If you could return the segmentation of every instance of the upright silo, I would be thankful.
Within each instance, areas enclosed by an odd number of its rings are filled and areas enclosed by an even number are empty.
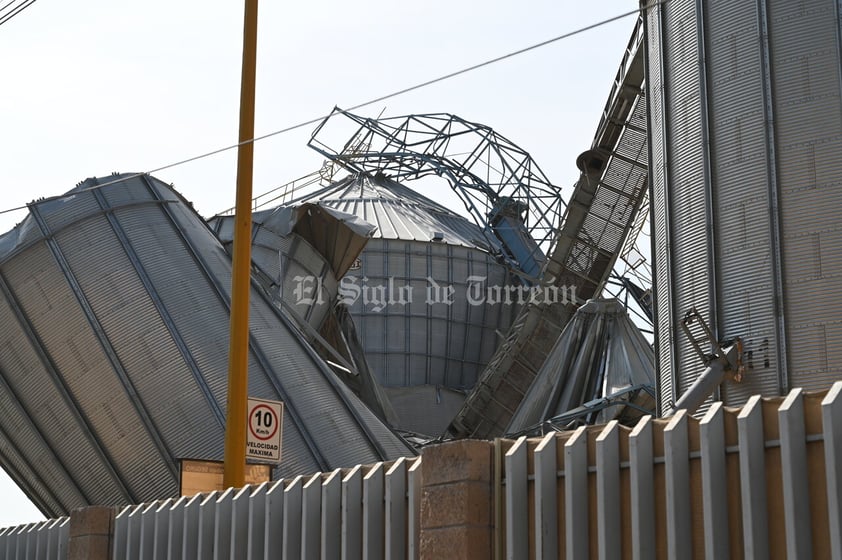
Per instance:
[[[755,2],[672,0],[648,10],[646,24],[653,238],[654,279],[657,304],[656,337],[661,409],[668,409],[705,368],[681,328],[682,317],[695,306],[720,342],[739,337],[743,340],[742,362],[746,369],[741,383],[724,383],[718,396],[728,404],[741,405],[750,394],[781,395],[794,386],[820,390],[842,375],[842,219],[842,90],[839,3],[835,0],[759,0]]]

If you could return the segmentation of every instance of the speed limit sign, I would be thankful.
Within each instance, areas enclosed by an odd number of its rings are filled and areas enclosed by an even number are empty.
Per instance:
[[[246,458],[267,462],[279,463],[281,458],[283,402],[248,398],[248,428],[246,454]]]

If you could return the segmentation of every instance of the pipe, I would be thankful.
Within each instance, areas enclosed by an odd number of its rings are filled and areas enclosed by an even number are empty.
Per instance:
[[[735,343],[724,350],[724,356],[720,356],[710,362],[708,366],[687,391],[676,401],[673,413],[682,409],[687,410],[688,414],[693,414],[725,379],[731,373],[740,369],[731,366],[738,363],[740,343]]]

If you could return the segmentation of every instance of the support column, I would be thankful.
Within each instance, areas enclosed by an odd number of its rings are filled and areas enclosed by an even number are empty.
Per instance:
[[[462,440],[429,447],[423,451],[422,470],[420,552],[421,559],[457,558],[490,558],[492,554],[493,524],[492,478],[493,470],[493,443],[485,441]]]
[[[111,507],[99,506],[91,506],[75,510],[71,514],[70,519],[69,536],[67,552],[67,560],[111,560],[112,556],[115,510]]]

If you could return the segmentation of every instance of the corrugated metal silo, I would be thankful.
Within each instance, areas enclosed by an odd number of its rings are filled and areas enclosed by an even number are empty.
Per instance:
[[[287,303],[286,309],[292,312],[299,321],[306,321],[315,331],[321,327],[338,296],[339,280],[353,263],[376,228],[354,216],[314,205],[306,204],[295,207],[280,207],[253,213],[252,262],[260,272],[263,285],[272,296]],[[234,215],[220,215],[210,219],[208,223],[230,252],[233,241]]]
[[[0,239],[0,462],[44,513],[53,517],[84,505],[138,503],[173,496],[178,492],[179,458],[222,459],[226,395],[231,260],[205,223],[173,189],[148,176],[112,176],[103,187],[93,178],[63,196],[30,204],[30,216]],[[387,429],[330,371],[259,289],[251,290],[249,395],[285,401],[283,461],[274,476],[287,476],[412,454],[404,442]]]
[[[559,337],[512,418],[507,429],[507,434],[535,433],[546,427],[547,422],[563,428],[569,428],[578,423],[606,423],[615,418],[627,423],[655,407],[654,351],[642,333],[632,321],[623,305],[616,299],[591,299],[578,309]],[[566,422],[558,422],[566,415],[572,417]]]
[[[294,203],[309,202],[355,215],[378,228],[362,252],[358,264],[350,269],[340,284],[340,295],[345,297],[360,334],[367,359],[378,381],[399,405],[395,409],[402,429],[433,435],[442,432],[465,398],[461,391],[472,388],[520,307],[515,292],[509,292],[507,304],[505,289],[521,285],[507,266],[497,261],[487,240],[478,226],[437,203],[383,176],[360,174],[343,179]]]
[[[254,213],[253,220],[251,253],[254,275],[276,306],[293,319],[303,335],[348,386],[381,418],[393,423],[395,417],[387,398],[369,370],[354,324],[345,307],[339,305],[339,280],[354,263],[376,227],[356,217],[331,208],[306,203],[298,206],[282,206]],[[207,222],[231,254],[233,248],[234,215],[217,215]]]
[[[750,394],[783,395],[792,387],[825,388],[842,375],[842,230],[838,216],[842,213],[842,36],[839,2],[832,0],[761,0],[754,2],[672,0],[647,11],[646,23],[653,239],[660,397],[663,410],[684,393],[705,367],[679,326],[684,315],[695,306],[719,341],[743,338],[742,364],[747,368],[742,383],[724,383],[719,397],[729,404],[742,404]]]

